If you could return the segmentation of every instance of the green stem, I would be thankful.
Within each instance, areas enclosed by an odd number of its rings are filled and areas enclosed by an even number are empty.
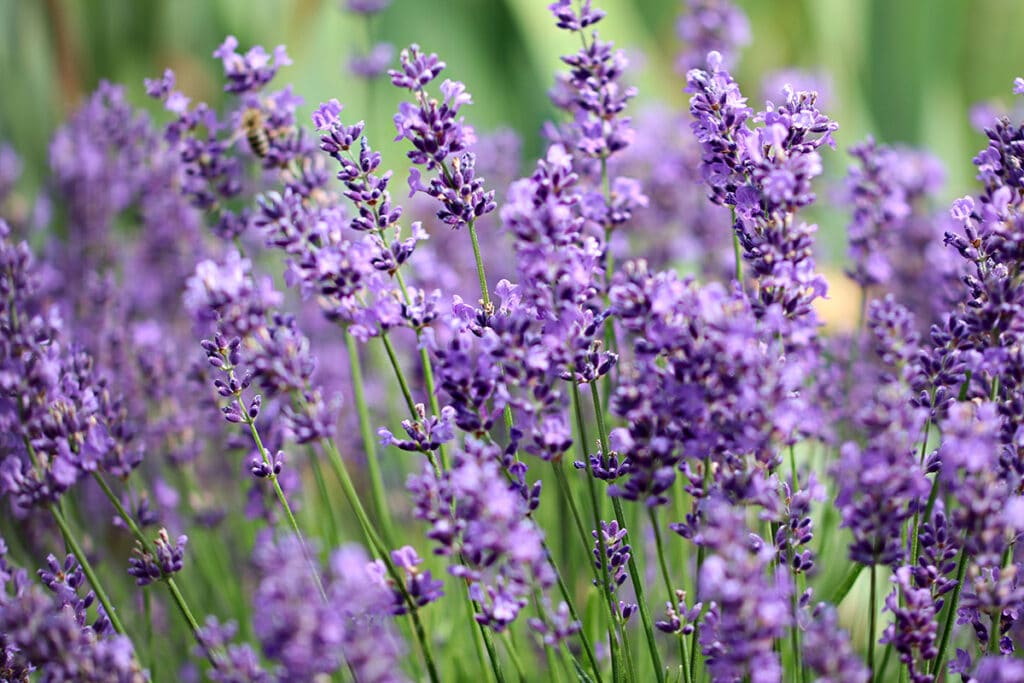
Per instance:
[[[556,673],[559,669],[555,657],[555,648],[547,646],[544,646],[545,662],[550,680],[559,680]],[[535,609],[539,615],[540,613],[540,605],[535,601]],[[564,656],[565,656],[565,651],[558,647],[558,652]],[[566,664],[563,660],[563,666]]]
[[[636,596],[650,656],[655,669],[656,677],[659,683],[664,683],[665,675],[664,669],[654,636],[654,626],[647,603],[642,579],[632,553],[628,561],[630,577]],[[616,517],[622,526],[625,517],[618,497],[613,497],[612,502]]]
[[[647,509],[655,540],[658,559],[663,581],[668,595],[668,602],[673,605],[676,603],[676,594],[671,581],[666,561],[662,537],[658,523],[656,511],[654,507],[648,507]],[[689,679],[684,638],[679,637],[680,660],[684,675],[684,679],[685,683],[689,683]]]
[[[610,241],[611,239],[611,230],[610,225],[605,225],[605,271],[606,287],[610,286],[612,277],[614,270],[614,258],[611,251]],[[602,157],[600,161],[601,169],[601,182],[605,198],[608,206],[610,207],[612,202],[610,176],[608,172],[608,165],[606,157]]]
[[[795,591],[791,597],[791,603],[793,618],[793,623],[791,627],[791,643],[793,654],[794,667],[796,672],[797,680],[803,680],[804,676],[804,669],[802,663],[802,654],[800,644],[800,638],[798,616],[798,597]]]
[[[870,587],[868,608],[869,610],[868,642],[868,657],[869,681],[874,680],[875,672],[875,654],[877,599],[877,568],[873,565],[869,568],[870,574]]]
[[[419,420],[420,416],[394,349],[386,332],[382,330],[380,336],[387,352],[389,360],[406,402],[411,417],[414,421]],[[440,417],[440,409],[435,390],[431,363],[426,348],[421,346],[420,350],[421,360],[424,370],[424,382],[432,412]],[[438,448],[443,468],[448,469],[446,449],[443,444]],[[437,465],[432,454],[428,452],[425,454],[431,462],[436,474],[440,474],[441,470]],[[416,338],[419,339],[419,331]]]
[[[799,605],[799,598],[805,593],[807,586],[806,578],[804,574],[800,574],[798,578],[798,592],[793,594],[792,599],[794,626],[794,630],[799,629],[798,609]],[[794,639],[794,645],[797,649],[797,666],[799,673],[799,679],[801,683],[807,683],[807,672],[802,663],[802,639],[798,631]]]
[[[922,518],[926,524],[930,520],[932,512],[936,503],[939,487],[939,478],[937,473],[933,482]],[[919,540],[918,536],[919,530],[915,518],[915,524],[912,554],[912,566],[916,566],[919,553]]]
[[[560,592],[569,610],[573,620],[581,623],[562,575],[556,563],[552,552],[545,539],[541,539],[541,544],[559,587]],[[581,628],[578,633],[589,662],[593,668],[599,682],[601,678],[600,671],[586,630]],[[573,501],[561,464],[561,459],[553,462],[556,478],[562,492],[561,500]],[[590,550],[580,516],[574,502],[572,502],[573,514],[580,535],[583,540],[586,551]],[[511,482],[513,478],[512,473],[506,468],[505,473]],[[533,519],[533,512],[528,512],[527,517]],[[537,607],[539,614],[541,609],[539,601],[537,601]],[[594,573],[595,579],[599,579],[595,568]]]
[[[357,411],[361,438],[366,457],[367,471],[371,486],[371,500],[377,520],[381,527],[381,534],[386,543],[391,546],[394,536],[390,513],[387,503],[381,470],[376,451],[376,445],[371,426],[369,412],[365,397],[358,347],[355,338],[346,329],[345,334],[354,399]]]
[[[271,481],[273,488],[290,526],[298,542],[309,567],[315,583],[322,599],[326,604],[328,600],[322,582],[316,562],[309,551],[305,538],[299,527],[290,505],[277,477],[273,470],[273,463],[261,439],[253,418],[243,409],[252,438],[265,465],[270,468],[270,473],[267,478]]]
[[[505,645],[506,650],[513,664],[520,683],[525,683],[528,679],[524,668],[510,635],[510,632],[507,630],[502,633],[502,639]]]
[[[878,676],[875,680],[883,680],[886,673],[893,649],[891,643],[889,643],[886,648],[879,667]],[[900,671],[905,671],[906,667],[900,667]]]
[[[830,603],[837,606],[843,601],[855,584],[861,573],[866,566],[857,562],[850,570],[832,596],[829,600]]]
[[[317,454],[313,448],[308,448],[307,453],[317,490],[324,508],[325,524],[330,542],[332,547],[337,547],[340,543],[340,534],[323,473]]]
[[[111,503],[122,520],[142,547],[143,551],[156,558],[156,552],[154,546],[145,535],[132,517],[125,509],[100,472],[94,472],[93,477]],[[200,627],[183,595],[174,580],[173,576],[165,575],[162,578],[179,610],[197,642],[203,650],[207,658],[214,667],[218,667],[216,653],[206,648],[203,644],[198,632]]]
[[[989,655],[998,655],[999,651],[998,642],[999,644],[1001,633],[1001,608],[995,608],[990,615],[991,621],[991,629],[989,634],[989,638],[987,650]]]
[[[333,441],[324,438],[321,442],[328,455],[328,459],[341,485],[343,494],[353,511],[368,544],[384,563],[388,572],[409,608],[408,613],[413,625],[413,630],[432,683],[439,683],[439,678],[431,649],[420,619],[417,606],[409,594],[405,585],[405,578],[395,565],[387,548],[373,526],[363,506],[345,465]]]
[[[425,390],[428,396],[428,402],[434,415],[440,417],[440,407],[436,392],[431,360],[427,349],[422,339],[422,329],[415,329],[423,371]],[[407,288],[400,270],[396,270],[394,274],[406,305],[412,306],[413,302]],[[438,449],[442,466],[445,470],[449,469],[447,461],[446,447],[442,444]],[[415,420],[418,416],[413,409],[411,417]],[[384,240],[383,230],[381,236]]]
[[[590,543],[583,524],[581,515],[577,506],[564,471],[562,460],[556,460],[552,462],[555,477],[560,491],[560,500],[567,502],[576,528],[586,554],[591,552]],[[600,681],[600,670],[584,629],[580,629],[581,637],[585,642],[588,658]],[[580,621],[577,615],[568,591],[560,574],[558,578],[562,593],[575,620]],[[595,585],[601,588],[600,576],[593,562],[588,561],[586,564],[591,568]],[[615,643],[612,627],[610,625],[608,629],[610,649],[614,651]],[[613,667],[617,667],[617,662],[613,659]],[[613,681],[618,679],[613,673]]]
[[[603,298],[605,307],[610,309],[610,288],[614,273],[614,256],[611,248],[612,232],[611,224],[604,226],[605,251],[604,268],[604,293]],[[609,317],[604,324],[604,344],[609,351],[618,353],[617,340],[614,325],[614,317]],[[611,180],[608,171],[607,157],[601,157],[601,181],[607,205],[612,206]],[[611,385],[612,379],[611,370],[602,378],[602,385],[605,396],[610,398],[612,389]]]
[[[157,668],[157,656],[154,647],[154,637],[152,606],[151,596],[149,591],[143,591],[143,597],[145,624],[145,635],[148,658],[150,679],[151,683],[155,683],[158,679],[156,674]]]
[[[493,313],[493,304],[490,297],[484,265],[475,227],[475,220],[468,221],[468,230],[470,235],[481,294],[481,300],[485,312],[489,315]],[[513,419],[511,406],[506,404],[503,410],[504,422],[509,435],[510,441],[513,425]],[[501,375],[504,377],[504,370]]]
[[[493,308],[490,297],[481,253],[475,226],[475,220],[470,220],[467,227],[470,235],[481,293],[482,301],[485,312],[491,314]]]
[[[86,555],[74,536],[65,518],[56,505],[51,503],[48,507],[68,547],[77,560],[104,610],[107,614],[113,628],[119,635],[128,635],[109,598]]]
[[[602,593],[609,611],[610,622],[608,634],[612,653],[613,677],[618,682],[619,675],[617,671],[619,666],[616,634],[621,638],[622,633],[616,605],[613,597],[608,574],[606,547],[601,525],[600,507],[593,470],[586,446],[587,438],[578,386],[574,380],[569,380],[574,415],[579,433],[582,456],[586,466],[586,477],[593,513],[599,564],[599,568],[592,563],[595,573],[595,582]],[[590,551],[590,545],[587,540],[580,521],[580,532],[586,548]]]
[[[594,403],[595,414],[598,428],[599,446],[603,465],[607,465],[608,459],[608,433],[605,423],[601,398],[595,383],[591,382],[590,385],[592,399]]]
[[[489,660],[491,665],[491,669],[498,683],[505,683],[504,673],[501,667],[498,663],[498,657],[496,649],[494,646],[493,639],[487,631],[480,631],[485,634],[483,637]]]
[[[956,581],[952,596],[947,602],[944,608],[947,616],[942,629],[938,652],[931,674],[937,678],[943,666],[945,655],[953,625],[956,619],[956,613],[963,584],[969,557],[965,545],[960,551],[957,570]]]
[[[688,664],[688,657],[686,639],[684,635],[679,635],[680,646],[680,650],[682,654],[682,658],[679,667],[682,677],[683,683],[692,683],[693,679]]]
[[[572,619],[577,622],[582,623],[577,613],[563,577],[554,562],[554,560],[546,541],[542,541],[543,547],[554,570],[559,589],[563,599],[568,607]],[[602,679],[599,667],[589,637],[586,632],[586,629],[581,627],[578,634],[580,638],[588,662],[592,668],[598,683],[601,683]]]
[[[493,672],[494,660],[489,658],[485,653],[486,645],[484,632],[480,624],[476,621],[475,616],[476,603],[468,594],[468,585],[467,592],[464,600],[460,601],[464,607],[466,620],[470,626],[473,637],[474,650],[476,655],[478,665],[482,673],[491,667]]]
[[[624,622],[620,624],[620,631],[624,656],[628,669],[630,681],[640,681],[636,668],[636,661],[633,656],[631,648],[628,630]]]
[[[486,652],[491,671],[496,679],[497,683],[505,683],[504,673],[494,643],[493,637],[489,629],[475,619],[474,614],[480,611],[480,606],[469,594],[469,588],[467,583],[466,588],[466,601],[470,608],[470,618],[483,642]],[[482,655],[478,652],[478,656],[482,659]],[[460,562],[465,563],[460,556]]]
[[[414,416],[416,415],[416,404],[402,371],[394,348],[386,331],[382,330],[379,335],[399,384],[409,412]]]
[[[696,666],[700,651],[699,639],[700,635],[700,622],[694,624],[694,628],[691,639],[692,645],[690,653],[690,661],[689,666],[691,679],[696,680]],[[695,596],[699,598],[700,592],[700,578],[701,568],[706,554],[705,545],[700,545],[697,550],[696,569],[694,576]],[[713,476],[712,469],[712,463],[710,457],[705,457],[702,484],[702,492],[706,496],[711,488]]]
[[[656,677],[659,683],[664,683],[664,670],[654,637],[654,629],[648,605],[646,601],[642,578],[638,571],[635,559],[631,553],[628,562],[631,580],[635,591],[650,655],[655,668]],[[606,430],[600,396],[596,384],[591,381],[590,386],[599,432],[599,438],[602,462],[606,463],[608,459],[608,434]],[[621,527],[626,523],[619,497],[612,497],[612,502],[616,517]],[[593,479],[592,472],[588,478],[592,483]]]
[[[735,269],[735,279],[742,287],[743,279],[743,263],[742,250],[738,234],[735,228],[736,212],[735,207],[730,207],[731,219],[730,228],[732,232],[732,240],[734,249]]]
[[[436,390],[431,360],[427,348],[421,342],[419,350],[424,377],[425,389],[428,394],[428,398],[432,413],[440,419],[441,414],[441,410]],[[450,469],[447,454],[447,447],[442,443],[437,449],[442,469],[446,471]]]
[[[795,445],[791,444],[788,449],[789,457],[789,462],[791,470],[791,491],[795,494],[798,488],[799,482],[798,472],[796,463],[795,452]]]
[[[921,522],[921,516],[919,511],[916,511],[913,518],[912,527],[912,542],[911,565],[916,567],[919,553],[919,526]],[[928,523],[932,509],[934,505],[937,494],[937,489],[938,475],[936,475],[930,493],[923,519],[924,523]],[[923,440],[920,452],[919,460],[922,465],[926,451],[931,422],[929,418],[925,425]]]
[[[167,576],[164,580],[173,599],[186,622],[196,638],[201,643],[198,633],[200,628],[198,622],[191,611],[188,604],[173,577]],[[212,657],[212,654],[207,654]]]

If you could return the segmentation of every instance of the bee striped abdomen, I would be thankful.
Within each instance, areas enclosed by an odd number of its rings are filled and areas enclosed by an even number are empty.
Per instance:
[[[245,132],[247,141],[253,154],[260,158],[264,158],[269,154],[271,141],[269,133],[264,124],[261,112],[257,109],[247,109],[242,116],[242,127]]]

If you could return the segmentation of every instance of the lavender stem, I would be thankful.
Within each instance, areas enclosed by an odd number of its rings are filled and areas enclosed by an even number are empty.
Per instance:
[[[118,617],[108,596],[98,578],[85,553],[75,538],[63,515],[55,504],[50,504],[49,509],[71,553],[75,556],[101,604],[106,612],[113,628],[119,635],[127,635],[125,628]]]
[[[380,531],[384,541],[390,545],[393,537],[392,522],[389,509],[386,502],[386,497],[375,441],[373,437],[368,407],[366,402],[359,353],[355,338],[346,329],[345,337],[349,360],[353,394],[358,416],[360,434],[365,452],[368,473],[371,485],[371,500],[379,523],[381,527]]]

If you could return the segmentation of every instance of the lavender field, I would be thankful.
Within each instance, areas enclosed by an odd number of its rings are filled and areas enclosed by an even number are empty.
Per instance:
[[[476,121],[477,100],[442,45],[392,45],[378,21],[393,9],[389,0],[346,0],[331,9],[362,30],[350,53],[344,87],[316,102],[288,77],[295,58],[285,45],[255,45],[229,34],[193,58],[218,65],[215,102],[187,87],[203,80],[184,60],[139,82],[100,82],[53,131],[41,163],[13,137],[0,146],[0,682],[293,682],[834,683],[1024,682],[1024,588],[1019,585],[1024,525],[1024,116],[1024,78],[1007,78],[999,101],[952,114],[974,125],[974,154],[958,160],[965,190],[953,197],[938,153],[878,136],[846,137],[828,69],[787,69],[748,84],[739,67],[759,25],[728,0],[684,0],[674,27],[670,107],[641,98],[641,57],[609,41],[618,17],[589,0],[552,1],[535,29],[569,45],[553,74],[510,119],[544,118],[535,141]]]

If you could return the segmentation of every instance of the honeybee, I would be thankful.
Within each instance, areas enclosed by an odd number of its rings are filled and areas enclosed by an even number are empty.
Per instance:
[[[244,132],[250,148],[254,155],[261,159],[265,158],[270,151],[271,135],[265,124],[262,112],[258,109],[250,107],[243,112],[241,119],[241,127]]]

